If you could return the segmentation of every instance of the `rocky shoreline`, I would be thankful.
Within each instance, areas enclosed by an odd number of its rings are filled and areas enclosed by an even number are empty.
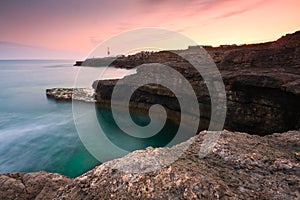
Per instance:
[[[279,199],[300,199],[300,131],[291,131],[284,133],[278,133],[262,137],[238,132],[223,131],[216,145],[205,158],[199,158],[199,150],[205,135],[211,133],[204,131],[190,140],[193,142],[180,158],[170,165],[152,172],[142,173],[132,173],[115,169],[119,165],[123,165],[123,168],[135,168],[139,169],[150,168],[159,164],[158,160],[179,148],[181,144],[168,148],[150,148],[133,152],[122,158],[107,162],[76,178],[72,179],[56,174],[43,172],[27,173],[13,173],[0,175],[0,199],[63,199],[68,200],[99,199]]]
[[[210,47],[206,47],[207,51],[213,59],[217,66],[220,72],[224,82],[227,98],[227,112],[225,126],[228,130],[245,132],[253,134],[264,135],[291,130],[296,130],[300,128],[300,32],[285,36],[274,42],[250,45],[238,46],[223,46],[215,48]],[[122,57],[112,62],[111,65],[116,67],[129,68],[141,65],[149,68],[157,63],[168,65],[182,74],[191,84],[197,96],[201,114],[199,127],[198,131],[205,130],[208,128],[211,115],[211,99],[206,84],[199,73],[192,67],[190,63],[178,55],[183,54],[193,56],[195,46],[185,50],[156,52],[146,56],[139,54],[126,57]],[[169,116],[179,123],[180,119],[173,116],[180,116],[180,107],[177,101],[176,96],[167,89],[158,85],[146,85],[137,89],[131,99],[131,105],[146,105],[144,110],[148,109],[149,105],[160,104],[176,113],[175,115]],[[94,82],[93,86],[97,102],[106,105],[110,105],[112,91],[118,80],[100,80]],[[141,80],[145,78],[149,75],[137,67],[137,73],[129,76],[132,80]],[[130,85],[122,85],[125,88]]]
[[[236,46],[204,47],[214,60],[223,78],[227,97],[227,113],[225,125],[226,130],[222,131],[217,143],[209,154],[203,158],[199,158],[199,150],[206,134],[213,134],[207,131],[203,131],[191,139],[192,145],[173,163],[152,172],[138,173],[116,170],[115,166],[123,166],[123,169],[136,168],[141,170],[159,165],[159,160],[179,148],[182,143],[169,148],[150,148],[133,152],[124,157],[107,162],[74,179],[55,174],[45,172],[25,173],[13,173],[0,175],[0,199],[178,199],[300,199],[300,31],[293,34],[289,34],[274,42],[259,44]],[[192,70],[190,64],[173,52],[162,51],[144,55],[140,54],[116,58],[110,66],[125,68],[132,68],[142,64],[151,65],[156,62],[168,65],[180,72],[191,84],[196,92],[201,111],[201,119],[198,131],[207,129],[211,108],[209,94],[204,82],[199,74]],[[160,103],[168,109],[168,117],[175,121],[180,122],[179,116],[180,110],[176,97],[162,86],[145,85],[137,90],[132,97],[130,106],[143,112],[147,111],[152,104]],[[112,91],[118,80],[100,80],[93,83],[95,95],[82,89],[65,88],[61,89],[55,88],[47,90],[47,96],[60,101],[81,100],[92,102],[109,107]],[[77,65],[98,65],[101,60],[87,60]],[[186,50],[181,50],[176,53],[193,53],[193,46]],[[143,74],[137,68],[137,74],[129,75],[138,78],[143,78]]]
[[[295,33],[285,36],[274,42],[240,46],[221,46],[216,48],[210,47],[205,47],[207,51],[213,59],[221,73],[225,86],[227,98],[227,112],[225,126],[226,130],[239,131],[255,134],[263,135],[292,130],[300,129],[300,32]],[[127,57],[111,58],[105,60],[106,65],[110,61],[112,67],[131,68],[142,64],[155,65],[155,62],[168,65],[180,72],[191,84],[197,95],[201,116],[198,131],[205,130],[208,128],[211,115],[210,97],[205,83],[197,71],[193,70],[192,66],[186,61],[173,52],[162,51],[149,54],[141,53]],[[180,121],[180,107],[175,96],[163,87],[154,87],[150,85],[145,85],[137,90],[134,94],[131,100],[130,107],[140,112],[148,112],[148,108],[154,104],[162,104],[167,110],[169,119],[179,123]],[[118,80],[99,80],[94,82],[93,87],[95,91],[95,99],[97,103],[103,106],[110,107],[110,102],[112,91]],[[80,65],[98,66],[102,62],[101,59],[88,59]],[[138,81],[148,74],[144,74],[137,67],[137,74],[129,75]],[[178,53],[192,54],[194,46],[188,49],[175,51]],[[57,95],[47,95],[57,100],[62,100],[63,94],[57,93]],[[67,89],[62,93],[68,93]]]
[[[46,96],[57,101],[70,101],[74,100],[79,101],[88,102],[92,103],[95,102],[94,90],[93,89],[85,88],[52,88],[50,89],[46,89]]]

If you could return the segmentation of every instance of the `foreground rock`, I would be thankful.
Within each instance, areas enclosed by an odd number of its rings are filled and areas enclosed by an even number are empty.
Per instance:
[[[253,136],[243,133],[238,133],[223,131],[219,140],[211,153],[207,155],[204,159],[200,159],[198,154],[204,135],[210,133],[204,132],[194,138],[195,142],[190,147],[177,161],[170,165],[153,172],[143,173],[126,173],[126,169],[137,168],[141,170],[153,167],[150,165],[158,165],[159,162],[153,162],[153,157],[157,159],[164,159],[169,152],[176,151],[177,146],[167,149],[163,148],[159,149],[148,148],[147,150],[134,152],[120,159],[114,160],[106,163],[73,180],[73,182],[66,187],[58,191],[55,199],[196,199],[200,198],[209,199],[224,199],[228,198],[243,199],[295,199],[300,198],[300,164],[295,153],[300,151],[300,131],[292,131],[282,134],[275,134],[263,137]],[[112,168],[123,164],[124,171],[120,171]]]
[[[61,175],[44,172],[37,172],[35,173],[15,173],[0,175],[0,199],[10,200],[21,199],[19,200],[30,199],[52,199],[56,193],[57,190],[71,183],[71,179]]]
[[[280,134],[275,134],[263,137],[242,133],[223,131],[216,145],[206,157],[199,159],[199,150],[206,134],[212,134],[204,130],[198,135],[190,139],[192,143],[186,151],[175,162],[167,166],[160,166],[161,161],[168,158],[174,152],[181,148],[186,142],[171,148],[150,148],[133,152],[122,158],[107,162],[72,180],[56,174],[49,174],[44,172],[32,173],[22,173],[0,175],[0,199],[7,199],[81,199],[182,199],[271,199],[300,199],[300,131],[291,131]],[[156,171],[141,173],[135,173],[131,171],[145,171],[158,166],[162,167]]]

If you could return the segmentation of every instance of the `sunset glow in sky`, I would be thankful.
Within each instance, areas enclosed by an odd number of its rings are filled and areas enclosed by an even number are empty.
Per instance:
[[[109,38],[113,35],[132,29],[147,27],[156,27],[165,28],[182,33],[202,45],[239,44],[261,42],[275,40],[287,33],[292,33],[300,29],[300,0],[179,0],[124,0],[120,1],[114,0],[20,0],[0,1],[0,45],[2,53],[4,48],[10,48],[10,44],[19,45],[17,44],[28,45],[33,48],[38,47],[42,49],[59,51],[61,56],[73,58],[84,57],[100,42]],[[35,57],[34,52],[29,52],[27,57]],[[15,52],[10,50],[11,54]]]

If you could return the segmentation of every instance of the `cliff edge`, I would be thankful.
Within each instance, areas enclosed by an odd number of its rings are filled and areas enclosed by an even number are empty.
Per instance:
[[[226,88],[228,109],[225,127],[232,131],[222,131],[220,137],[211,152],[203,158],[199,158],[199,150],[206,135],[211,133],[207,131],[203,131],[189,140],[193,142],[176,161],[169,165],[165,166],[160,165],[160,160],[166,158],[187,142],[168,148],[150,148],[133,152],[124,157],[107,162],[74,179],[57,174],[44,172],[26,173],[12,173],[0,175],[0,199],[121,199],[279,199],[300,199],[300,66],[300,31],[283,37],[277,41],[261,44],[234,46],[206,47],[221,72]],[[144,57],[140,55],[119,58],[114,62],[115,67],[136,67],[137,65],[157,62],[170,65],[188,79],[196,92],[201,110],[206,110],[200,118],[203,124],[199,124],[200,129],[205,129],[210,115],[210,99],[204,83],[200,76],[190,69],[189,63],[170,52],[158,52]],[[173,112],[175,119],[178,108],[173,95],[164,88],[151,85],[147,85],[138,89],[132,100],[136,106],[145,109],[148,105],[160,102]],[[94,86],[98,103],[109,104],[111,92],[117,80],[95,81]],[[158,166],[162,167],[152,172],[134,173],[127,169],[136,169],[141,171]],[[253,134],[242,133],[237,131],[249,132]],[[122,170],[115,169],[122,166]]]
[[[142,170],[158,165],[160,159],[164,159],[169,154],[179,148],[181,144],[168,148],[150,148],[133,152],[122,158],[107,162],[72,180],[59,175],[42,172],[22,174],[8,174],[0,176],[0,199],[68,199],[72,200],[95,199],[163,199],[236,199],[300,199],[300,131],[290,131],[282,134],[278,133],[263,137],[235,132],[223,131],[216,145],[205,158],[199,158],[199,150],[205,135],[211,133],[204,131],[192,138],[193,142],[180,158],[170,165],[152,172],[140,173],[126,172],[126,169],[133,168]],[[122,165],[124,170],[120,171],[114,167]]]
[[[224,127],[229,130],[245,132],[253,134],[265,135],[277,132],[284,132],[290,130],[298,130],[300,127],[300,30],[298,32],[284,36],[277,41],[259,44],[243,45],[239,46],[233,45],[228,45],[217,47],[205,47],[206,50],[216,64],[221,74],[225,87],[227,99],[227,110],[226,121]],[[150,68],[158,63],[166,65],[176,70],[188,80],[196,93],[201,113],[198,131],[207,130],[209,125],[211,114],[211,101],[209,93],[205,83],[202,77],[189,62],[180,56],[182,54],[193,56],[196,47],[191,47],[185,50],[155,52],[148,54],[142,53],[120,58],[111,63],[111,66],[131,68],[138,66],[137,70],[137,74],[130,75],[130,79],[139,80],[147,77],[148,73],[143,73],[142,68]],[[180,107],[174,94],[165,88],[159,85],[146,85],[137,89],[131,98],[131,102],[132,107],[137,107],[141,110],[147,110],[151,104],[161,104],[166,108],[173,111],[171,115],[167,115],[176,122],[180,122]],[[95,90],[97,103],[110,106],[111,95],[115,85],[118,80],[100,80],[94,82],[93,86]],[[169,77],[165,77],[167,80],[171,78],[171,73]],[[128,85],[122,85],[125,89]]]

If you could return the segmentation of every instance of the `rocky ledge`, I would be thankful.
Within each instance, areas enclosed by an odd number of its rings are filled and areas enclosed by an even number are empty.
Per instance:
[[[52,88],[50,89],[46,89],[46,94],[48,98],[54,99],[58,101],[69,101],[74,100],[88,102],[95,102],[94,91],[93,89],[85,88]]]
[[[72,200],[95,199],[215,199],[300,199],[300,131],[291,131],[284,133],[278,133],[262,137],[243,133],[227,131],[223,130],[217,143],[210,153],[203,158],[199,158],[199,150],[205,136],[211,132],[204,131],[189,140],[192,142],[188,149],[172,164],[152,172],[136,173],[131,172],[126,169],[137,169],[142,171],[160,165],[160,161],[179,149],[185,143],[168,148],[150,148],[133,152],[122,158],[107,162],[74,179],[70,179],[60,175],[42,172],[32,173],[16,173],[0,175],[0,199],[68,199]],[[115,168],[122,165],[122,171]]]
[[[227,112],[225,126],[227,130],[238,131],[262,135],[271,134],[275,132],[284,132],[290,130],[298,130],[300,127],[300,31],[293,34],[289,34],[276,41],[267,43],[237,46],[235,45],[228,45],[217,47],[205,47],[208,53],[213,59],[217,66],[222,76],[225,86],[227,98]],[[211,113],[211,99],[205,83],[201,76],[187,60],[178,55],[188,55],[193,59],[196,47],[191,47],[187,50],[167,51],[162,51],[148,54],[142,53],[125,57],[120,57],[110,64],[115,67],[130,68],[141,65],[137,70],[137,74],[130,75],[133,80],[141,80],[147,78],[148,74],[141,70],[141,66],[151,68],[156,63],[164,64],[170,66],[184,76],[190,83],[196,94],[200,108],[201,118],[198,130],[207,130],[210,121]],[[131,106],[146,110],[153,104],[161,104],[169,110],[173,111],[173,114],[167,116],[176,121],[180,122],[180,107],[175,95],[165,88],[159,85],[146,85],[137,89],[131,99]],[[93,86],[95,90],[97,103],[110,106],[111,94],[118,80],[100,80],[94,82]],[[171,75],[164,78],[172,82]],[[130,86],[123,84],[124,89]]]
[[[203,140],[213,132],[203,131],[186,142],[169,148],[150,148],[133,152],[124,157],[107,162],[74,179],[55,174],[45,172],[27,173],[13,173],[0,175],[0,199],[131,199],[281,199],[300,199],[300,68],[300,31],[279,39],[278,41],[261,44],[237,46],[205,47],[208,52],[214,60],[221,73],[225,84],[227,97],[227,114],[225,127],[232,131],[222,131],[220,137],[211,152],[203,158],[199,157],[199,151]],[[148,53],[146,57],[140,54],[135,56],[118,58],[114,63],[115,67],[122,67],[131,68],[141,64],[157,62],[171,66],[189,80],[197,95],[202,115],[200,129],[205,129],[210,118],[210,99],[206,88],[201,76],[191,69],[188,62],[169,52]],[[142,109],[148,108],[150,104],[160,103],[168,109],[173,111],[172,115],[176,117],[180,107],[173,94],[165,88],[154,85],[145,85],[137,90],[131,100],[133,105]],[[110,105],[111,92],[115,85],[117,80],[95,81],[93,86],[96,92],[97,103]],[[75,89],[55,89],[47,90],[47,96],[62,100],[71,100]],[[192,143],[176,161],[169,165],[162,165],[160,161],[167,159],[188,142]],[[193,47],[183,52],[188,54],[193,51]],[[156,171],[144,172],[150,169],[158,167]],[[138,70],[137,75],[130,75],[143,78]],[[252,135],[235,131],[250,132]],[[131,172],[136,170],[144,173]]]

